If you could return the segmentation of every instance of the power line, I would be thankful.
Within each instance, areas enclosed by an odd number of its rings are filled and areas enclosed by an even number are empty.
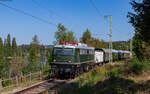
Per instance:
[[[43,6],[34,0],[31,0],[32,2],[41,8],[47,10],[49,12],[53,12],[53,11],[48,9],[44,6]]]
[[[49,12],[53,13],[57,16],[61,18],[64,18],[59,15],[55,13],[54,12],[54,11],[50,10],[52,9],[49,9],[46,7],[42,5],[34,0],[32,0],[32,2],[41,8]]]
[[[99,15],[100,17],[101,15],[101,14],[99,10],[95,4],[92,0],[89,0],[89,1],[91,4],[95,9]]]
[[[0,3],[0,5],[1,5],[8,8],[12,10],[23,14],[27,16],[29,16],[35,19],[45,23],[47,24],[51,24],[52,25],[57,26],[57,25],[51,22],[45,20],[39,17],[33,15],[22,10],[15,8],[3,3]]]

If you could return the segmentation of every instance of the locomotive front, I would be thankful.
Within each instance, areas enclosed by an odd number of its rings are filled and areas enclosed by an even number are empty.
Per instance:
[[[69,74],[74,73],[75,69],[73,68],[77,65],[74,63],[75,59],[75,46],[73,45],[66,45],[62,44],[60,45],[55,45],[53,51],[53,62],[49,63],[51,64],[51,72],[55,74],[57,76],[63,76],[64,74],[67,75],[71,75]]]

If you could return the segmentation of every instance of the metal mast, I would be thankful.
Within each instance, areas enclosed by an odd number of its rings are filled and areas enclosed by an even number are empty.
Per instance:
[[[109,63],[112,63],[113,58],[112,57],[112,15],[107,15],[105,16],[104,17],[104,18],[108,18],[109,16],[109,33],[110,31],[109,38]]]
[[[130,50],[131,54],[130,54],[132,57],[132,40],[133,40],[131,32],[130,33]]]

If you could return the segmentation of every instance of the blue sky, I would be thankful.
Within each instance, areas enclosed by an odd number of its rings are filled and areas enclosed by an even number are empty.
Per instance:
[[[94,37],[102,39],[106,41],[110,40],[109,39],[107,34],[109,33],[109,21],[108,19],[104,19],[104,15],[112,15],[113,31],[113,41],[126,40],[130,39],[129,32],[133,32],[133,27],[128,22],[128,20],[126,16],[129,11],[133,12],[132,11],[130,4],[129,5],[130,0],[93,0],[93,1],[99,10],[100,11],[99,15],[95,9],[88,0],[33,0],[35,1],[39,3],[40,3],[40,5],[45,7],[44,9],[40,7],[31,0],[13,0],[11,1],[0,1],[2,3],[6,4],[15,8],[20,9],[35,16],[39,17],[47,21],[49,21],[56,24],[61,23],[65,26],[70,30],[74,32],[76,37],[79,38],[81,37],[84,31],[85,31],[87,27],[91,32],[93,36]],[[28,44],[32,41],[32,37],[36,34],[36,36],[37,34],[41,44],[52,44],[52,43],[55,39],[53,34],[57,31],[57,27],[52,25],[41,22],[33,18],[14,11],[5,7],[0,5],[0,35],[3,39],[7,37],[7,34],[10,33],[12,37],[16,37],[17,43],[20,44]],[[46,9],[50,10],[52,11],[46,11],[48,10]]]

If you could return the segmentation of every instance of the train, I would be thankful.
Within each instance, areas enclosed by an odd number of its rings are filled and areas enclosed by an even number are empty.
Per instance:
[[[125,59],[129,59],[131,56],[132,55],[130,51],[114,50],[113,48],[112,53],[112,58],[108,58],[111,56],[109,56],[110,51],[109,49],[99,48],[90,47],[87,45],[82,43],[74,42],[61,42],[61,44],[57,45],[56,44],[53,48],[53,52],[52,59],[53,60],[50,64],[51,68],[51,73],[55,74],[55,77],[59,77],[58,78],[62,77],[66,77],[73,78],[82,73],[89,71],[89,70],[94,68],[95,66],[100,65],[107,63],[111,60],[112,61],[116,61]]]

